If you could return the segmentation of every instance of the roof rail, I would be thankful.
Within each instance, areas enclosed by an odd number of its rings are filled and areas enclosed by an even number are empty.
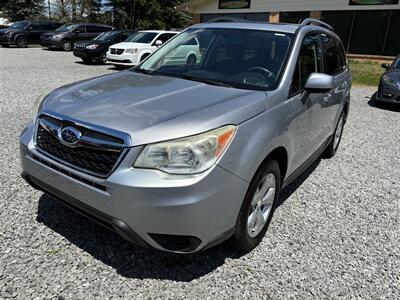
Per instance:
[[[228,17],[219,17],[212,19],[206,22],[207,23],[215,23],[232,22],[250,22],[247,20],[238,18]]]
[[[319,26],[324,27],[332,31],[334,31],[333,27],[326,23],[317,19],[311,18],[306,18],[300,23],[300,27],[301,27],[309,25],[315,25]]]

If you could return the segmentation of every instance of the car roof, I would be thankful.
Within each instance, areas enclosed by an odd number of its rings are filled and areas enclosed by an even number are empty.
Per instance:
[[[173,31],[157,30],[142,30],[138,32],[143,32],[158,33],[180,33],[177,31]]]
[[[277,23],[273,23],[253,22],[249,21],[249,22],[242,21],[240,22],[225,22],[203,23],[191,26],[191,28],[205,28],[238,29],[263,30],[268,31],[276,31],[284,33],[295,33],[300,26],[301,25],[295,24]]]

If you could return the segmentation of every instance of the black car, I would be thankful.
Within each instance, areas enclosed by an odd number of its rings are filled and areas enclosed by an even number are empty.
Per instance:
[[[106,54],[108,47],[112,45],[123,41],[130,36],[137,32],[133,30],[118,30],[116,31],[110,31],[102,33],[94,38],[93,40],[80,41],[75,43],[73,53],[76,57],[80,57],[83,61],[88,63],[94,61],[102,63],[106,63]]]
[[[393,62],[391,65],[386,63],[381,66],[387,70],[382,76],[379,84],[378,91],[376,95],[376,100],[380,102],[396,103],[400,104],[400,54]]]
[[[45,47],[52,48],[61,49],[65,51],[71,51],[73,48],[73,44],[78,41],[91,39],[103,32],[108,31],[114,30],[114,28],[110,26],[98,24],[85,24],[82,23],[78,24],[67,24],[60,27],[55,30],[55,31],[42,34],[40,38],[40,44]]]
[[[62,23],[55,22],[49,21],[29,21],[25,20],[16,22],[8,28],[4,29],[0,29],[0,46],[7,47],[11,45],[15,45],[18,47],[26,47],[32,43],[39,43],[41,35],[45,32],[56,29],[62,25]]]

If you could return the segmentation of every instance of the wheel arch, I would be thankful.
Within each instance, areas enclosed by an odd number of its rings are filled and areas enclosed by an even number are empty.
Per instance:
[[[140,63],[145,59],[152,54],[152,52],[146,51],[144,52],[140,55],[139,62]]]
[[[260,169],[268,162],[271,160],[276,160],[279,166],[281,173],[281,183],[283,183],[286,177],[288,168],[288,153],[285,147],[281,146],[278,147],[273,149],[264,159],[259,166],[255,174],[257,174]]]

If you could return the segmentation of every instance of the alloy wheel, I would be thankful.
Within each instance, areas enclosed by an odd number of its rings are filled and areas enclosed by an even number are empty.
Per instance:
[[[277,182],[274,173],[268,173],[261,181],[253,196],[247,221],[247,230],[249,237],[254,238],[261,232],[265,225],[272,210],[273,203],[275,198]]]

